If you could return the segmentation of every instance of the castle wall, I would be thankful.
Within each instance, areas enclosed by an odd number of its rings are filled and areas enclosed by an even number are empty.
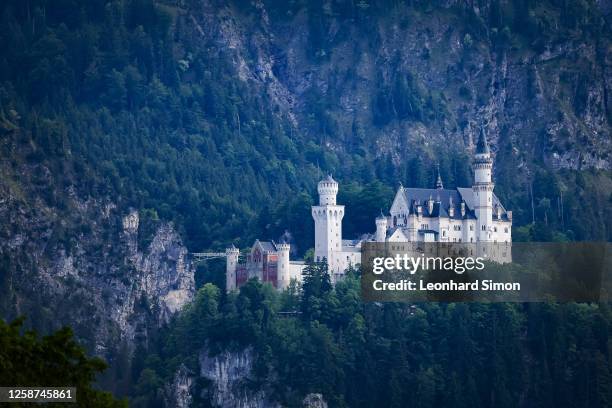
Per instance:
[[[451,195],[442,188],[442,180],[438,177],[436,203],[432,197],[436,195],[434,190],[427,200],[420,199],[409,204],[407,194],[414,194],[400,186],[393,203],[388,217],[381,216],[376,218],[375,242],[417,242],[478,243],[478,252],[502,261],[511,259],[507,247],[487,243],[511,243],[512,212],[504,210],[496,197],[495,210],[493,201],[492,162],[484,133],[478,143],[474,171],[475,184],[472,188],[459,188]],[[337,204],[338,183],[329,176],[318,183],[319,205],[312,207],[312,215],[315,225],[314,261],[319,262],[326,258],[333,283],[337,281],[351,265],[361,264],[360,243],[356,246],[343,246],[342,235],[342,220],[344,216],[344,206]],[[257,241],[245,265],[238,265],[238,256],[228,256],[227,277],[229,290],[244,283],[250,277],[256,277],[281,289],[286,289],[293,279],[301,281],[305,263],[289,261],[289,244],[261,243]],[[429,191],[417,190],[421,196]],[[486,251],[499,251],[495,255]]]

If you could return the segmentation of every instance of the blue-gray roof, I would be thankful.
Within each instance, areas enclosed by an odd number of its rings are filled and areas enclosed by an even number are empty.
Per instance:
[[[488,144],[484,130],[484,128],[481,128],[478,141],[476,147],[476,153],[479,154],[486,154],[490,153],[489,147]]]
[[[473,190],[469,188],[445,189],[407,188],[402,188],[406,201],[409,205],[409,210],[410,214],[417,214],[417,205],[422,205],[423,217],[442,217],[456,219],[475,219],[473,196]],[[495,208],[498,207],[501,209],[501,220],[507,220],[507,212],[496,195],[493,192],[493,199],[494,219],[497,219]],[[465,216],[461,216],[461,202],[465,200]],[[429,211],[428,202],[430,198],[434,201],[432,211]],[[450,217],[449,212],[451,203],[454,209],[453,217]]]
[[[471,218],[475,218],[473,210],[466,205],[466,213],[465,217],[461,217],[461,202],[464,200],[458,190],[454,189],[437,189],[415,188],[404,188],[404,192],[406,200],[409,204],[409,210],[411,214],[416,214],[418,205],[422,205],[423,216],[428,217],[449,217],[449,210],[451,203],[454,209],[453,219]],[[430,198],[434,201],[432,211],[429,211],[428,202]]]
[[[269,251],[273,252],[277,250],[273,242],[267,241],[259,241],[264,251]]]

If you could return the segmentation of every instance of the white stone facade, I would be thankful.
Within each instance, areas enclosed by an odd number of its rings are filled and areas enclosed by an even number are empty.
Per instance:
[[[342,231],[342,222],[345,212],[344,205],[336,205],[336,197],[339,189],[338,184],[330,175],[318,183],[319,205],[312,207],[312,214],[315,224],[315,236],[314,259],[318,262],[326,260],[333,282],[337,277],[341,276],[350,265],[355,265],[360,262],[360,242],[347,240],[343,240]]]
[[[470,188],[444,189],[439,175],[434,189],[399,187],[387,217],[382,214],[375,219],[376,229],[375,234],[355,240],[344,240],[342,232],[342,221],[345,214],[345,206],[337,204],[338,184],[330,175],[318,183],[319,205],[313,206],[311,212],[315,225],[314,261],[327,261],[332,281],[335,282],[343,276],[347,268],[361,263],[361,246],[364,241],[387,242],[422,242],[473,243],[479,255],[501,262],[510,262],[510,250],[504,247],[511,246],[512,211],[507,211],[493,192],[492,168],[493,164],[485,136],[482,132],[477,145],[474,163],[474,185]],[[269,281],[279,289],[287,288],[292,279],[301,281],[304,263],[289,260],[289,244],[256,241],[241,271],[238,261],[238,250],[234,248],[227,249],[227,289],[233,290],[247,278],[256,277],[263,281]]]

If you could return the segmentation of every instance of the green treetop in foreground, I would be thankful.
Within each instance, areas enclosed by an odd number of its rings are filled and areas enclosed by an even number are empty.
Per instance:
[[[96,390],[92,388],[91,384],[95,379],[96,373],[102,372],[106,367],[106,363],[97,357],[89,358],[82,347],[75,340],[71,329],[66,327],[48,336],[39,337],[35,331],[26,331],[22,333],[23,317],[8,324],[0,319],[0,386],[77,387],[77,406],[88,407],[122,407],[127,406],[126,402],[116,400],[110,393]]]

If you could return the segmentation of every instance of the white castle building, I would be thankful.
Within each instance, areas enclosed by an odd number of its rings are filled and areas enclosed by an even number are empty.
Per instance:
[[[312,214],[315,224],[314,260],[318,262],[326,259],[333,283],[340,278],[350,266],[361,264],[361,246],[365,241],[384,242],[419,242],[474,243],[488,256],[501,262],[510,261],[509,251],[495,252],[499,246],[490,244],[511,244],[512,212],[506,210],[493,191],[492,168],[493,164],[485,134],[481,131],[477,145],[473,164],[474,172],[474,185],[470,188],[444,189],[439,172],[435,187],[431,189],[399,187],[388,215],[381,215],[375,219],[376,232],[358,239],[350,240],[342,239],[342,221],[346,211],[344,205],[337,204],[338,183],[329,175],[318,183],[319,205],[312,207]],[[257,277],[262,281],[269,282],[279,289],[285,289],[292,279],[301,281],[305,262],[289,261],[289,244],[257,240],[242,263],[238,262],[239,251],[234,247],[226,249],[227,259],[226,277],[228,290],[233,290],[252,277]],[[487,248],[492,248],[491,253],[486,254]]]
[[[428,242],[504,243],[511,243],[512,212],[506,210],[498,198],[493,192],[492,169],[493,163],[484,132],[481,132],[476,148],[475,158],[473,163],[475,184],[470,188],[444,189],[439,173],[434,189],[409,188],[399,187],[390,210],[390,216],[377,218],[376,223],[377,228],[376,241],[405,242],[423,241]]]

